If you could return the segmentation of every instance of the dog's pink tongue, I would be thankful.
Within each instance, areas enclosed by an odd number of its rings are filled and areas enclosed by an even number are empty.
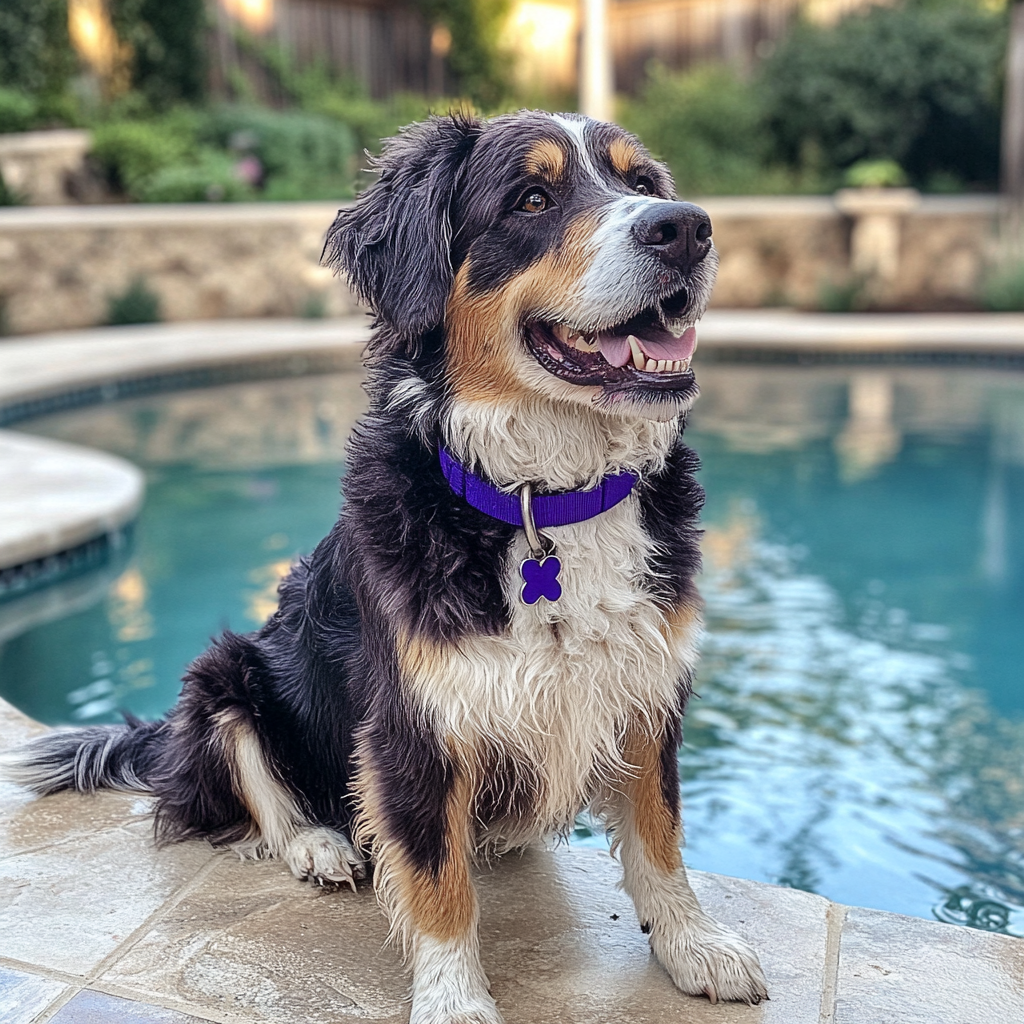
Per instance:
[[[607,362],[615,367],[621,367],[631,360],[631,352],[627,337],[611,335],[603,333],[598,336],[601,353]]]
[[[658,360],[683,360],[691,358],[696,348],[697,335],[695,327],[688,327],[679,338],[664,330],[659,330],[656,335],[636,336],[641,349],[650,358]],[[616,367],[620,367],[631,361],[632,356],[627,336],[614,335],[603,333],[598,336],[601,352],[607,362]]]

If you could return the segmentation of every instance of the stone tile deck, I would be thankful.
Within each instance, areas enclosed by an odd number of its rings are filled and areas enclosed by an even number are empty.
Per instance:
[[[370,890],[327,892],[295,881],[280,862],[246,863],[197,841],[158,849],[151,840],[148,799],[128,794],[71,795],[34,800],[7,783],[0,783],[0,1019],[6,1024],[218,1021],[227,1024],[402,1024],[407,1019],[406,976],[397,953],[385,944],[387,929]],[[605,852],[559,848],[531,850],[478,871],[484,963],[508,1024],[932,1024],[1007,1024],[1024,1020],[1024,941],[933,922],[840,906],[812,894],[693,871],[695,888],[709,912],[747,937],[760,951],[772,998],[760,1007],[711,1003],[679,994],[651,956],[628,898],[617,887],[619,867]],[[6,705],[0,707],[0,750],[7,749],[42,729]]]
[[[406,976],[397,954],[384,944],[386,929],[370,891],[328,893],[297,883],[278,862],[249,864],[200,843],[154,848],[146,798],[124,794],[62,795],[35,802],[9,784],[0,784],[0,1022],[7,1024],[218,1021],[227,1024],[325,1024],[335,1022],[400,1024],[407,1019]],[[756,1008],[680,996],[651,956],[627,898],[616,887],[618,867],[606,853],[564,849],[531,851],[479,872],[484,962],[508,1024],[669,1024],[999,1024],[1024,1021],[1024,941],[952,926],[834,904],[815,895],[694,871],[694,885],[710,912],[752,940],[762,956],[773,998]],[[346,346],[354,354],[366,332],[365,318],[335,323],[228,323],[130,328],[0,342],[0,405],[156,373],[278,356],[301,358]],[[702,331],[703,345],[778,347],[831,344],[867,352],[915,345],[920,350],[1024,351],[1024,317],[861,317],[800,317],[793,313],[710,313]],[[43,729],[0,702],[0,751]],[[0,486],[0,519],[9,493]],[[27,535],[35,526],[22,509]]]

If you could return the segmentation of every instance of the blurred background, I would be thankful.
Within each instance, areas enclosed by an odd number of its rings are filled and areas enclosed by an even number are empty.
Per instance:
[[[716,207],[716,230],[740,219],[746,238],[767,215],[766,236],[724,265],[716,300],[726,306],[788,305],[825,309],[1024,309],[1017,210],[1024,185],[1024,19],[1002,0],[569,0],[5,0],[0,10],[0,204],[23,205],[345,200],[365,182],[366,157],[400,126],[431,112],[466,107],[487,115],[528,105],[618,119],[670,165],[684,197],[777,196],[776,206]],[[220,285],[191,307],[183,295],[207,270],[175,284],[172,271],[133,255],[105,273],[98,265],[84,290],[56,303],[20,271],[43,260],[22,236],[0,244],[0,331],[15,333],[115,322],[239,315],[310,315],[346,313],[344,297],[315,272],[315,244],[306,244],[304,281],[261,305],[232,296]],[[783,217],[803,235],[788,250],[771,217]],[[812,201],[843,189],[826,208]]]

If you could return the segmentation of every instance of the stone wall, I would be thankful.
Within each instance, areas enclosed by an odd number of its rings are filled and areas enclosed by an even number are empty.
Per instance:
[[[884,309],[951,310],[976,308],[979,281],[996,256],[999,206],[996,196],[916,196],[906,209],[887,210],[883,196],[874,204],[862,201],[856,212],[841,212],[832,196],[711,198],[702,201],[711,216],[721,261],[713,305],[737,308],[787,304],[815,310],[839,300],[835,293],[845,292],[853,306]],[[857,230],[869,218],[890,222],[882,240]],[[885,257],[886,241],[893,246],[891,266]],[[857,252],[857,234],[865,237]],[[884,251],[872,254],[872,243]]]
[[[140,276],[158,297],[166,320],[345,314],[356,307],[347,287],[318,265],[324,234],[337,210],[333,203],[50,207],[0,209],[0,294],[4,329],[11,334],[90,326],[105,322],[110,300]],[[965,309],[974,306],[979,279],[995,252],[998,206],[996,197],[920,197],[904,212],[895,213],[882,236],[891,250],[871,280],[855,267],[854,239],[861,238],[856,267],[870,266],[872,233],[855,230],[860,214],[841,213],[832,197],[711,198],[703,202],[712,217],[721,266],[713,304],[722,308],[788,304],[811,309],[829,305],[828,294],[846,291],[851,302],[895,309]]]
[[[96,325],[106,322],[111,297],[122,294],[138,277],[159,297],[162,317],[170,321],[225,318],[343,315],[356,309],[348,288],[318,264],[325,233],[337,210],[337,204],[319,203],[252,204],[141,205],[0,209],[0,294],[7,333],[27,333]]]

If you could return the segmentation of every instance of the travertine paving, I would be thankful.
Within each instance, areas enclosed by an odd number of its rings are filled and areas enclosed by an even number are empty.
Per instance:
[[[279,862],[246,863],[197,841],[160,849],[152,843],[147,798],[129,794],[69,795],[33,800],[5,782],[0,785],[0,1016],[6,1024],[218,1021],[233,1024],[403,1023],[407,1018],[406,976],[398,954],[386,944],[386,927],[369,887],[333,892],[298,883]],[[757,1007],[711,1003],[679,994],[651,955],[628,898],[617,887],[619,867],[606,852],[533,849],[478,870],[484,964],[509,1024],[668,1024],[988,1024],[1024,1020],[1024,942],[938,923],[843,907],[807,893],[695,871],[693,882],[707,910],[755,943],[768,976],[772,1000]],[[0,751],[41,729],[5,704],[0,707]]]

